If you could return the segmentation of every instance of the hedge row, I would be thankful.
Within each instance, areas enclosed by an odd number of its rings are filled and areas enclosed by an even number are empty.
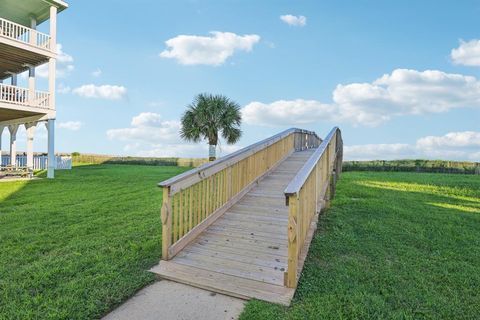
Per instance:
[[[101,155],[73,155],[72,158],[74,164],[116,164],[139,165],[166,166],[194,167],[196,167],[209,161],[208,159],[200,158],[166,158],[144,157],[121,157]]]
[[[480,174],[480,163],[476,162],[463,162],[453,161],[431,160],[393,160],[389,161],[377,160],[372,161],[344,161],[342,169],[344,171],[387,171],[410,172],[420,172],[443,173],[470,174]]]

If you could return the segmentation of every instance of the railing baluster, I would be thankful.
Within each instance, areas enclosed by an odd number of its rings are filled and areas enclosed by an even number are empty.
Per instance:
[[[304,258],[305,254],[302,251],[304,247],[309,245],[307,237],[313,236],[313,231],[310,230],[314,223],[313,219],[320,209],[319,204],[325,202],[324,207],[328,207],[330,198],[335,189],[333,175],[337,173],[336,169],[340,165],[342,149],[338,147],[342,144],[340,129],[334,128],[328,135],[298,173],[285,190],[285,194],[289,208],[288,233],[289,237],[288,250],[288,268],[285,274],[285,285],[292,288],[296,286],[298,279],[298,269],[301,265],[299,261],[300,255]],[[318,137],[314,138],[310,136],[301,134],[298,138],[300,142],[300,148],[311,148],[317,146]]]
[[[2,18],[0,18],[0,35],[11,39],[20,42],[36,47],[44,49],[50,50],[51,48],[49,44],[51,39],[49,35],[39,32],[38,31],[16,23]]]
[[[162,224],[170,223],[170,236],[165,235],[162,249],[164,259],[170,259],[187,244],[203,230],[231,206],[236,198],[242,195],[255,185],[255,181],[270,170],[281,160],[302,146],[297,139],[304,139],[308,136],[309,141],[315,141],[316,135],[312,132],[296,129],[292,129],[239,151],[215,162],[204,165],[198,168],[162,183],[164,187],[168,186],[170,191],[169,195],[171,210],[170,220],[162,219]],[[168,233],[168,227],[163,227]],[[162,206],[162,213],[165,211]],[[168,237],[169,241],[165,241]]]

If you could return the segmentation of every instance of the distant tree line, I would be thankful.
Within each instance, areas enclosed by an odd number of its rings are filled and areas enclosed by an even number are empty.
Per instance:
[[[463,174],[480,174],[480,162],[463,162],[455,161],[433,160],[422,160],[418,159],[416,160],[383,160],[361,161],[344,161],[342,167],[343,171],[369,171],[414,172],[446,173]]]

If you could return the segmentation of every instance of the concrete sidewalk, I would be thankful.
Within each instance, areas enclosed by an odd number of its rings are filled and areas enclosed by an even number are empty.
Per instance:
[[[215,293],[189,286],[165,280],[161,280],[143,289],[115,310],[102,319],[107,320],[188,320],[192,319],[199,320],[227,320],[237,319],[244,307],[245,301],[243,300]]]

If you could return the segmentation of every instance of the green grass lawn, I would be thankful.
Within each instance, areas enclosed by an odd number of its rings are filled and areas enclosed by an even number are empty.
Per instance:
[[[344,174],[338,186],[337,196],[326,216],[322,217],[319,229],[312,243],[304,271],[291,307],[286,308],[258,301],[249,302],[240,319],[476,319],[480,319],[480,176],[404,173],[352,173]]]
[[[403,173],[350,173],[344,173],[331,209],[322,219],[312,245],[296,295],[290,309],[254,300],[248,303],[241,319],[356,319],[360,318],[437,319],[479,319],[480,309],[480,176]],[[100,317],[155,279],[146,270],[158,262],[161,254],[161,232],[159,212],[162,194],[156,183],[187,169],[174,167],[101,165],[78,167],[71,171],[57,171],[57,180],[0,183],[0,319],[90,319]]]
[[[154,276],[146,271],[160,260],[161,252],[161,224],[160,220],[161,190],[155,185],[160,181],[186,170],[187,168],[114,165],[76,167],[71,171],[58,171],[56,180],[45,179],[28,182],[0,182],[0,319],[91,319],[100,317],[141,288],[154,280]]]

